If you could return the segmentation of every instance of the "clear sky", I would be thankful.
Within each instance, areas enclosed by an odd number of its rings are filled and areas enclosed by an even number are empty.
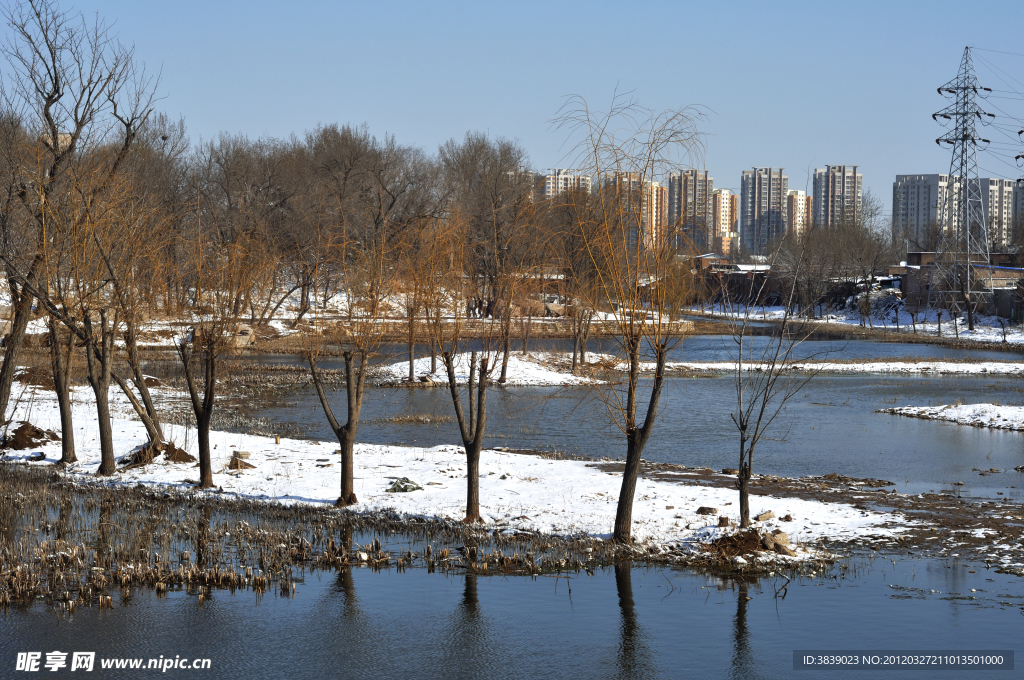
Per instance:
[[[198,1],[84,0],[75,7],[113,20],[123,41],[135,43],[138,56],[163,73],[161,110],[185,118],[194,143],[223,131],[284,137],[328,122],[367,124],[374,134],[394,134],[398,140],[433,152],[441,142],[474,129],[516,139],[526,148],[537,170],[563,164],[565,135],[549,125],[567,94],[581,94],[598,108],[606,106],[614,89],[632,91],[642,104],[658,109],[694,104],[708,109],[706,166],[718,187],[737,188],[741,171],[755,165],[786,168],[791,188],[811,188],[807,169],[829,164],[859,164],[867,187],[889,207],[895,174],[948,172],[949,156],[933,142],[943,131],[929,116],[946,104],[935,89],[955,75],[965,46],[1024,54],[1024,2],[726,2],[474,2],[470,3]],[[1024,91],[1024,56],[979,51],[978,75],[989,87]],[[1001,156],[982,154],[983,174],[1016,179],[1020,174],[1005,146]],[[1007,115],[1024,119],[1024,101],[1010,93],[996,103]],[[990,107],[1010,127],[1019,123]]]

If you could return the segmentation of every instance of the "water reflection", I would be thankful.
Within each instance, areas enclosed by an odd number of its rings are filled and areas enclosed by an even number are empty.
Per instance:
[[[738,585],[736,612],[733,623],[733,651],[731,665],[731,677],[737,680],[746,680],[758,677],[755,663],[747,620],[747,607],[750,600],[749,591],[749,584],[745,581],[740,581]]]
[[[632,569],[629,564],[620,562],[615,565],[614,570],[621,620],[619,628],[619,645],[616,659],[619,678],[649,678],[657,675],[652,653],[648,646],[645,632],[639,623],[634,600],[632,584]]]
[[[486,677],[498,670],[491,667],[495,654],[490,621],[483,613],[478,593],[478,576],[468,572],[464,577],[461,598],[456,608],[450,615],[448,625],[444,628],[443,650],[432,675],[451,677]]]

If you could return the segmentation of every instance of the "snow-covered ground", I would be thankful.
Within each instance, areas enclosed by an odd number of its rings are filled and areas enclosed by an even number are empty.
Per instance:
[[[593,384],[598,381],[569,373],[541,363],[543,355],[524,355],[517,353],[509,355],[505,386],[563,386]],[[424,357],[414,361],[414,374],[419,381],[448,384],[447,372],[439,355],[437,361],[437,370],[431,373],[431,357]],[[376,377],[379,384],[397,384],[408,380],[408,361],[387,365],[377,370]],[[456,380],[458,384],[467,384],[471,357],[469,353],[457,354],[453,363],[456,371]],[[496,352],[489,355],[489,361],[493,364],[490,373],[492,381],[496,381],[500,375],[501,354]]]
[[[610,537],[621,477],[587,462],[552,460],[536,456],[488,450],[481,455],[481,512],[492,528],[523,529],[561,536]],[[226,493],[284,503],[332,503],[339,494],[339,469],[335,443],[284,439],[278,444],[271,438],[213,431],[211,439],[215,484]],[[459,519],[464,516],[466,466],[463,450],[455,445],[429,448],[360,444],[356,446],[355,490],[360,501],[353,509],[367,511],[387,509],[421,517]],[[634,536],[641,541],[662,545],[692,545],[721,536],[716,517],[695,514],[700,506],[710,506],[736,521],[738,514],[738,494],[732,489],[641,479],[637,485],[634,508]],[[868,536],[891,537],[909,523],[902,515],[859,510],[848,504],[757,495],[751,499],[754,515],[770,509],[778,519],[790,514],[792,521],[769,520],[764,527],[783,529],[795,543],[809,543],[823,538],[845,540]],[[98,433],[89,389],[75,388],[75,440],[79,462],[71,469],[78,474],[93,474],[99,466]],[[117,473],[112,482],[183,487],[198,479],[197,464],[168,463],[161,456],[151,465]],[[45,429],[60,429],[54,393],[31,387],[19,387],[20,397],[13,420],[27,420]],[[114,446],[120,456],[145,442],[144,428],[125,413],[126,404],[122,396],[112,391]],[[32,454],[43,452],[46,459],[32,464],[48,464],[60,459],[59,441],[32,449],[8,452],[5,461],[29,461]],[[168,440],[196,455],[195,431],[179,426],[165,426]],[[247,451],[255,468],[237,471],[226,469],[234,451]],[[385,490],[395,480],[406,476],[423,489],[405,493],[390,493]]]
[[[913,315],[905,310],[899,311],[898,324],[895,311],[881,315],[875,314],[863,320],[857,310],[847,309],[831,313],[818,318],[791,317],[794,321],[810,323],[858,326],[862,325],[884,331],[938,337],[940,325],[936,310],[921,310]],[[968,331],[966,315],[962,313],[955,324],[945,311],[941,319],[941,337],[982,342],[1004,342],[1004,329],[998,316],[974,315],[975,331]],[[723,309],[719,307],[694,308],[693,312],[716,318],[742,319],[748,312],[741,306]],[[768,306],[764,307],[751,307],[748,318],[752,321],[781,321],[785,315],[785,308]],[[1024,326],[1002,319],[1005,326],[1005,342],[1010,343],[1024,343]]]
[[[785,364],[785,371],[839,374],[870,374],[969,375],[1024,375],[1024,362],[996,361],[959,362],[955,361],[925,361],[793,361]],[[719,362],[683,362],[666,362],[666,370],[671,373],[725,373],[736,371],[735,361]],[[587,363],[614,367],[617,371],[626,372],[629,365],[618,357],[608,354],[590,352],[587,356]],[[569,364],[570,358],[568,354],[547,354],[538,356],[547,363],[563,367]],[[752,371],[764,370],[764,365],[756,361],[749,361],[744,364],[745,370]],[[640,362],[640,371],[647,373],[653,372],[656,366],[655,362]]]
[[[909,362],[881,361],[863,362],[793,362],[786,365],[786,370],[795,372],[846,373],[914,374],[935,375],[981,375],[985,374],[1008,375],[1024,375],[1024,362],[955,362],[933,361]],[[665,367],[671,371],[700,373],[701,372],[716,373],[734,371],[736,364],[732,362],[668,362]],[[761,370],[758,363],[747,363],[747,370]],[[643,363],[643,369],[649,371],[654,369],[654,363]]]
[[[880,412],[926,419],[943,421],[972,426],[1012,430],[1024,430],[1024,407],[979,403],[981,404],[962,404],[931,406],[909,406],[880,409]]]

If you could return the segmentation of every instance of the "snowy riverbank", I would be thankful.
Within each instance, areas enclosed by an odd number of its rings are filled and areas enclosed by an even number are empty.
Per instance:
[[[932,406],[909,406],[880,409],[879,412],[931,420],[936,420],[971,426],[1020,431],[1024,431],[1024,406],[1008,406],[980,403],[982,404],[963,404]]]
[[[528,531],[557,536],[610,537],[621,476],[592,463],[549,459],[540,456],[485,450],[481,462],[481,510],[490,528],[501,531]],[[277,445],[273,438],[213,431],[211,439],[215,483],[222,492],[248,498],[286,503],[330,504],[336,499],[340,485],[335,443],[284,439]],[[361,444],[356,447],[355,490],[360,501],[354,511],[393,510],[403,514],[428,518],[459,519],[464,515],[465,457],[458,445],[427,448]],[[717,516],[697,514],[698,507],[713,507],[736,522],[739,503],[735,489],[689,484],[661,474],[658,480],[641,478],[637,484],[634,511],[634,537],[645,544],[699,549],[699,545],[722,535]],[[752,497],[753,514],[772,511],[776,518],[758,526],[785,531],[796,544],[809,544],[824,540],[894,537],[911,524],[900,515],[858,509],[849,504],[760,495]],[[98,434],[89,390],[75,388],[75,438],[79,462],[72,469],[73,474],[92,475],[99,466]],[[184,488],[199,477],[195,463],[170,463],[162,457],[144,467],[118,471],[111,483],[155,485]],[[59,421],[53,393],[30,387],[23,391],[14,420],[26,420],[43,428],[57,430]],[[116,453],[123,456],[145,441],[145,431],[137,421],[125,417],[123,398],[111,394],[118,415],[113,423]],[[4,460],[40,465],[54,463],[60,456],[59,441],[24,450],[7,452]],[[179,426],[166,426],[166,437],[195,456],[195,431]],[[409,478],[422,489],[403,493],[390,493],[385,490],[399,478]],[[246,451],[252,469],[230,470],[226,467],[235,451]]]
[[[867,361],[863,362],[792,362],[785,366],[785,371],[837,374],[862,374],[869,373],[888,374],[953,375],[1024,375],[1024,363],[1016,362],[958,362],[936,361],[902,362],[888,361]],[[666,369],[672,372],[705,373],[721,373],[734,371],[736,365],[732,362],[667,362]],[[757,371],[762,367],[757,363],[747,363],[747,370]],[[655,364],[648,362],[643,364],[643,371],[653,371]]]
[[[895,310],[862,318],[857,310],[844,309],[815,318],[797,317],[790,316],[790,320],[796,323],[816,324],[825,327],[829,326],[866,327],[878,331],[976,342],[1024,344],[1024,325],[1003,319],[1002,326],[999,317],[977,314],[974,320],[976,328],[972,331],[968,330],[965,313],[954,323],[947,313],[943,313],[941,322],[935,310],[916,310],[914,317],[906,310],[899,310],[899,323],[897,323]],[[780,306],[753,307],[748,314],[751,322],[779,322],[785,317],[785,309]],[[691,313],[712,319],[740,320],[747,314],[742,306],[730,311],[719,308],[694,308]]]
[[[594,384],[599,381],[573,374],[543,363],[541,355],[524,355],[516,353],[509,356],[504,386],[572,386]],[[413,372],[418,382],[448,384],[447,372],[439,355],[436,361],[436,370],[432,372],[430,356],[416,359],[413,365]],[[406,360],[376,370],[376,383],[380,385],[394,385],[408,382],[409,366]],[[468,383],[470,356],[469,352],[456,355],[454,362],[457,384],[464,385]],[[501,353],[493,352],[488,357],[493,364],[490,373],[492,382],[496,382],[500,375]]]

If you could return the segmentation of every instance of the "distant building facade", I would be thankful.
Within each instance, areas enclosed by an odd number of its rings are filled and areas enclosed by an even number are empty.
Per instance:
[[[1013,180],[990,178],[981,178],[980,183],[983,212],[987,219],[989,244],[992,248],[1001,249],[1011,241],[1014,225],[1014,213],[1016,205],[1017,183]]]
[[[564,192],[577,190],[581,190],[589,194],[592,186],[592,178],[588,175],[584,174],[577,170],[552,168],[544,177],[543,183],[539,186],[542,190],[542,198],[551,199]]]
[[[829,165],[824,168],[815,169],[813,180],[813,219],[816,226],[826,228],[832,228],[839,225],[844,221],[855,222],[860,218],[863,187],[863,176],[857,172],[858,166],[836,165]]]
[[[909,252],[933,251],[942,225],[947,200],[953,199],[951,219],[952,228],[957,229],[960,223],[959,196],[959,177],[942,174],[917,174],[913,175],[897,175],[893,187],[893,226],[896,236],[905,238]]]
[[[742,172],[741,179],[740,212],[740,245],[748,254],[761,255],[767,254],[769,245],[776,239],[786,234],[787,212],[786,198],[788,194],[788,176],[783,174],[783,168],[756,168]]]
[[[625,225],[627,246],[635,248],[639,245],[644,249],[655,249],[664,246],[667,232],[669,206],[668,195],[668,187],[658,182],[645,181],[640,173],[628,172],[617,172],[607,178],[604,190],[616,192],[616,200],[621,201],[620,212],[630,222]],[[638,223],[636,216],[640,218]]]
[[[712,247],[714,236],[712,232],[714,180],[706,170],[689,169],[684,171],[670,173],[668,184],[668,223],[673,241],[670,245],[677,249],[685,249],[691,246],[702,253]]]
[[[810,229],[812,216],[813,197],[807,196],[804,190],[789,190],[787,194],[787,234],[795,234],[799,239]]]
[[[668,224],[669,202],[669,188],[660,182],[648,182],[644,189],[644,207],[642,225],[644,236],[643,246],[647,249],[659,249],[667,245],[666,241],[669,234]]]
[[[738,245],[739,237],[738,231],[739,213],[739,196],[729,189],[719,189],[713,191],[712,200],[712,247],[714,252],[727,258],[735,257],[734,247]]]

